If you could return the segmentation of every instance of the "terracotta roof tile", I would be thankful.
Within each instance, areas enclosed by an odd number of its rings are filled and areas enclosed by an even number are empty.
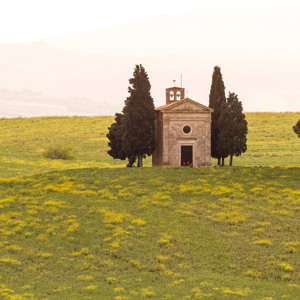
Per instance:
[[[164,110],[165,108],[170,107],[180,102],[184,102],[189,101],[194,103],[199,107],[200,107],[206,111],[211,112],[215,111],[213,109],[206,106],[200,103],[188,98],[183,98],[185,99],[177,100],[176,100],[168,104],[155,108],[156,111]]]
[[[156,110],[160,110],[164,108],[168,107],[180,101],[176,100],[175,101],[168,104],[163,105],[156,108],[154,109]]]

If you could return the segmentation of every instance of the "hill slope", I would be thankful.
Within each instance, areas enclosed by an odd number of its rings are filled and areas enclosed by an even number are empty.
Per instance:
[[[114,117],[47,117],[43,118],[32,118],[0,119],[0,178],[35,174],[52,170],[58,170],[74,168],[97,167],[125,167],[126,161],[113,160],[107,153],[108,148],[106,135],[108,128],[113,121]],[[294,133],[292,127],[300,117],[300,113],[246,113],[249,131],[248,138],[248,151],[240,157],[235,157],[233,161],[234,165],[247,166],[299,166],[300,149],[299,145],[300,141]],[[42,155],[46,148],[57,144],[71,146],[76,154],[76,159],[68,161],[45,159]],[[151,158],[147,158],[145,164],[151,166]]]
[[[97,112],[101,112],[102,115],[108,115],[110,114],[105,103],[98,103],[82,97],[58,98],[40,93],[36,93],[29,90],[15,91],[7,89],[0,89],[0,105],[2,109],[0,112],[0,117],[18,117],[23,116],[28,117],[55,116],[78,115],[84,116],[85,115],[95,116]]]
[[[85,298],[120,299],[166,298],[171,299],[195,299],[209,296],[215,299],[239,299],[243,297],[254,299],[288,297],[295,300],[299,294],[300,281],[299,200],[299,187],[300,175],[299,168],[207,168],[197,169],[183,168],[125,168],[121,169],[86,169],[55,172],[18,179],[1,179],[0,184],[1,195],[0,240],[0,275],[1,281],[0,296],[11,300],[18,295],[35,299],[81,299]]]

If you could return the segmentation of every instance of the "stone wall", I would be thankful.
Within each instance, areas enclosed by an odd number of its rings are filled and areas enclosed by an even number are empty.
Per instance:
[[[157,121],[158,137],[158,147],[153,156],[153,165],[162,165],[181,166],[181,145],[193,146],[193,167],[206,166],[211,166],[211,112],[180,111],[172,111],[170,112],[162,112],[160,117]],[[188,126],[192,129],[188,134],[184,133],[183,130],[183,126]]]
[[[210,129],[211,123],[210,114],[196,113],[178,112],[176,113],[164,116],[168,119],[166,126],[164,126],[163,153],[164,153],[163,160],[164,163],[168,162],[170,165],[177,166],[181,166],[181,146],[186,145],[193,146],[193,163],[194,167],[204,166],[208,166],[211,164],[210,159],[210,143],[211,139],[210,134]],[[182,131],[184,126],[188,126],[192,129],[190,133],[186,134]],[[168,144],[165,143],[165,139],[168,139]]]

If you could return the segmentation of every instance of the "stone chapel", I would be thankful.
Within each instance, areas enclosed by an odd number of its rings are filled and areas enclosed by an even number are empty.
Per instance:
[[[195,167],[206,166],[211,166],[211,114],[214,110],[195,101],[185,97],[185,89],[181,87],[172,87],[166,89],[166,104],[155,109],[156,113],[156,148],[152,156],[152,166],[191,166]]]

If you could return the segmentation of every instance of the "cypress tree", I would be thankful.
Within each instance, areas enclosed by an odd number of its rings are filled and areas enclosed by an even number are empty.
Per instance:
[[[131,85],[128,89],[130,94],[125,101],[125,105],[123,109],[123,114],[124,116],[122,128],[122,136],[123,142],[122,146],[124,151],[127,155],[127,157],[138,157],[138,166],[143,167],[143,159],[146,155],[150,156],[153,152],[155,148],[155,113],[153,99],[151,96],[150,91],[151,87],[147,73],[142,65],[136,65],[133,76],[129,81]]]
[[[293,130],[297,135],[299,139],[300,137],[300,118],[297,123],[296,123],[294,127],[293,125]]]
[[[216,151],[219,155],[221,159],[221,163],[223,167],[225,158],[227,158],[230,152],[230,141],[228,138],[229,134],[230,136],[231,126],[231,119],[232,117],[227,102],[223,102],[222,105],[220,112],[220,115],[217,121],[217,125],[220,129],[219,131],[216,149]]]
[[[238,96],[234,93],[229,93],[227,100],[227,108],[229,115],[227,127],[228,127],[227,132],[228,136],[227,137],[227,141],[228,153],[230,156],[230,161],[229,165],[232,166],[233,156],[238,156],[247,151],[247,134],[248,130],[247,126],[247,122],[243,113],[243,109],[241,101],[239,101]]]
[[[108,145],[111,149],[107,153],[115,159],[119,159],[124,160],[128,157],[128,162],[127,167],[132,167],[136,159],[137,158],[133,155],[127,155],[123,148],[123,128],[122,128],[124,116],[122,113],[116,113],[115,116],[115,123],[112,124],[108,129],[109,131],[107,135],[106,135],[108,139],[109,140]]]
[[[213,108],[214,112],[212,113],[211,136],[211,156],[218,159],[218,165],[222,164],[221,163],[222,154],[220,151],[221,146],[217,144],[219,144],[219,136],[221,132],[224,128],[220,127],[222,123],[219,119],[221,115],[222,111],[224,107],[224,103],[226,103],[225,88],[223,80],[220,67],[216,66],[215,65],[214,70],[212,77],[212,81],[209,98],[209,107]],[[224,155],[223,160],[224,162]]]

